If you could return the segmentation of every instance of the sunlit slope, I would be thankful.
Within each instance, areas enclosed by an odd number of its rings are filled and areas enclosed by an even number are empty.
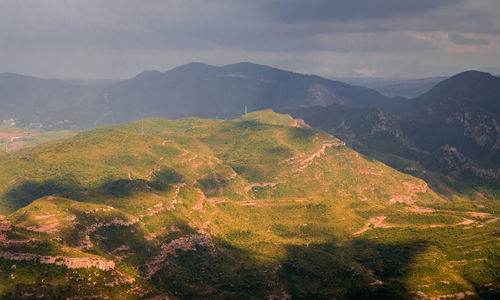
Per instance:
[[[47,296],[80,294],[121,299],[166,295],[173,298],[260,298],[269,297],[320,298],[406,298],[463,294],[470,297],[495,295],[499,285],[498,206],[495,201],[467,202],[449,202],[434,194],[423,181],[398,172],[376,161],[368,160],[332,136],[309,128],[299,120],[269,111],[250,113],[239,119],[229,121],[194,119],[177,120],[151,119],[96,129],[71,139],[36,148],[26,153],[11,154],[0,157],[0,182],[3,219],[0,228],[0,295],[27,298],[31,293]]]
[[[361,201],[368,200],[387,202],[411,202],[424,199],[437,199],[427,188],[424,182],[393,170],[375,161],[369,161],[343,145],[341,141],[325,133],[302,126],[301,122],[268,111],[248,115],[244,118],[231,121],[188,119],[174,121],[151,119],[89,131],[72,139],[42,147],[29,153],[9,155],[0,158],[1,175],[0,184],[4,212],[13,211],[46,194],[70,192],[93,189],[109,189],[116,193],[112,186],[124,181],[139,180],[150,181],[160,184],[184,184],[198,188],[208,197],[225,197],[239,201],[287,197],[350,197]]]

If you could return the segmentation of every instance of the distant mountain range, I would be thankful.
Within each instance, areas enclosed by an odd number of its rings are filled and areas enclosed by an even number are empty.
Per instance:
[[[37,127],[50,128],[63,128],[80,126],[84,124],[87,126],[94,126],[99,124],[100,111],[99,106],[101,93],[98,89],[70,84],[61,80],[47,79],[43,79],[15,74],[9,73],[1,73],[0,78],[0,119],[16,119],[19,126],[25,126],[29,125]]]
[[[232,117],[242,114],[245,106],[251,111],[266,109],[276,109],[312,106],[325,106],[335,103],[356,106],[384,106],[394,101],[372,90],[322,78],[314,75],[304,75],[250,63],[242,63],[218,67],[211,66],[199,63],[192,63],[175,68],[165,73],[154,71],[146,71],[133,78],[114,85],[105,90],[109,109],[113,111],[116,119],[123,121],[135,120],[138,116],[143,117],[152,116],[174,118],[189,116],[214,117]]]
[[[416,78],[365,78],[367,77],[359,78],[336,78],[336,80],[359,86],[366,87],[377,91],[386,96],[393,97],[400,96],[408,98],[413,98],[421,95],[429,90],[435,85],[441,81],[446,79],[448,77],[438,76],[440,77]]]
[[[218,67],[197,63],[191,63],[173,69],[165,73],[157,71],[145,71],[131,79],[102,87],[78,85],[56,80],[48,80],[12,74],[1,74],[0,79],[0,103],[3,107],[0,118],[19,119],[20,123],[25,125],[35,122],[43,122],[45,126],[52,126],[68,120],[73,127],[94,127],[98,125],[107,125],[149,117],[179,118],[189,116],[229,118],[243,114],[245,105],[251,111],[270,108],[274,109],[313,106],[317,105],[324,106],[335,103],[356,106],[387,106],[396,101],[372,90],[322,78],[317,76],[299,74],[250,63],[242,63]]]
[[[485,175],[489,178],[497,178],[500,165],[500,79],[487,73],[468,71],[443,80],[428,91],[415,98],[387,97],[374,90],[316,76],[294,73],[266,66],[249,63],[240,63],[219,67],[198,63],[189,63],[164,73],[157,71],[146,71],[128,80],[103,84],[70,83],[59,80],[48,80],[7,73],[0,74],[0,119],[16,119],[19,126],[38,126],[46,129],[69,128],[89,128],[151,117],[162,117],[172,119],[192,116],[223,119],[232,118],[244,113],[245,107],[250,111],[270,109],[304,119],[311,126],[323,129],[337,136],[362,153],[391,154],[391,159],[378,158],[394,166],[392,155],[417,162],[429,168],[448,174],[463,171],[463,165],[457,164],[456,156],[467,158],[468,173],[473,168],[473,173]],[[420,83],[430,85],[441,78],[422,79]],[[412,86],[411,81],[403,81],[399,87]]]

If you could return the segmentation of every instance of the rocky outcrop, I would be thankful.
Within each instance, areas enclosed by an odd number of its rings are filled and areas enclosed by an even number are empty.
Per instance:
[[[439,170],[454,176],[457,177],[460,172],[467,172],[474,176],[479,178],[492,180],[496,180],[500,179],[500,169],[485,169],[481,168],[472,160],[464,155],[454,147],[447,145],[440,147],[440,149],[433,154],[435,158],[433,161],[434,167],[439,169]]]
[[[339,147],[345,146],[345,143],[339,140],[335,139],[336,140],[325,141],[320,149],[318,150],[308,157],[301,161],[299,161],[299,165],[301,165],[293,171],[298,172],[302,171],[310,165],[312,164],[315,159],[319,158],[323,155],[325,154],[327,148],[330,148],[334,146]]]
[[[194,234],[188,236],[182,237],[163,244],[161,247],[161,250],[159,254],[151,259],[146,265],[147,272],[146,273],[147,277],[149,278],[159,270],[169,255],[177,256],[177,250],[186,251],[196,251],[196,247],[203,247],[208,249],[209,253],[215,254],[216,248],[210,237],[206,235],[200,234]]]
[[[139,218],[135,218],[128,221],[124,220],[116,219],[114,219],[108,222],[102,222],[93,224],[90,226],[86,228],[86,234],[89,235],[100,228],[104,227],[117,226],[127,226],[125,227],[131,226],[139,222]]]
[[[33,253],[19,253],[8,251],[0,251],[0,258],[8,260],[21,261],[35,261],[42,264],[52,264],[65,266],[71,269],[85,268],[89,268],[94,267],[105,271],[109,270],[114,269],[115,265],[113,261],[110,261],[94,257],[70,257],[59,255],[55,256],[45,255],[41,255]]]

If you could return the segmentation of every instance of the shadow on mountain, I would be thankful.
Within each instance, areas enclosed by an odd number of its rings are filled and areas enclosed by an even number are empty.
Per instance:
[[[401,283],[397,282],[394,278],[401,278],[409,269],[414,257],[426,248],[426,243],[422,241],[409,241],[401,243],[387,243],[362,239],[354,241],[344,246],[336,246],[335,242],[301,245],[284,245],[286,253],[283,259],[274,260],[269,258],[257,257],[254,253],[236,247],[220,239],[216,241],[222,251],[214,253],[207,248],[197,247],[197,251],[178,251],[176,256],[169,257],[168,264],[152,277],[153,281],[165,291],[173,292],[181,298],[214,298],[221,299],[228,298],[253,299],[257,298],[282,299],[289,295],[293,299],[410,299],[411,295]]]
[[[49,195],[59,194],[63,194],[69,191],[79,189],[76,186],[67,184],[62,184],[58,181],[52,180],[42,182],[26,181],[16,186],[10,190],[5,194],[5,200],[7,203],[8,207],[14,210],[24,207],[30,204],[35,200],[42,197]]]
[[[425,250],[426,243],[422,241],[410,241],[394,243],[385,243],[372,240],[358,239],[345,246],[337,246],[333,243],[312,244],[307,247],[303,246],[290,245],[286,247],[288,257],[281,263],[282,267],[278,273],[279,278],[284,284],[288,292],[295,299],[330,299],[334,297],[338,299],[404,299],[411,298],[409,291],[400,283],[393,278],[401,278],[409,269],[414,257],[421,251]]]
[[[176,174],[163,172],[161,176],[152,181],[141,179],[135,179],[131,180],[127,179],[110,180],[95,189],[89,189],[83,186],[78,182],[74,180],[49,180],[41,182],[29,181],[25,181],[6,192],[4,200],[11,211],[14,211],[30,204],[37,199],[50,195],[58,195],[78,201],[85,201],[85,197],[82,197],[82,191],[89,191],[93,193],[97,192],[101,195],[122,198],[130,197],[136,192],[156,190],[163,191],[169,188],[174,183],[182,182],[182,178]]]

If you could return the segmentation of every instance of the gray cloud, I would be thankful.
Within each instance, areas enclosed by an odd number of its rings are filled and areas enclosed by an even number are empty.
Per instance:
[[[487,45],[491,42],[483,38],[469,37],[467,37],[461,34],[457,33],[452,33],[448,34],[449,39],[454,43],[458,45]]]
[[[416,1],[394,0],[352,0],[348,1],[332,0],[310,0],[306,1],[298,0],[278,0],[276,1],[265,1],[270,7],[270,11],[278,18],[287,22],[316,21],[335,21],[366,20],[399,17],[413,16],[433,10],[463,2],[463,0],[422,0]]]
[[[296,0],[152,0],[146,1],[112,0],[75,0],[71,1],[57,0],[2,0],[0,6],[0,71],[9,71],[46,76],[94,76],[127,77],[146,69],[163,69],[196,60],[219,64],[230,63],[238,60],[255,61],[304,72],[341,76],[357,69],[377,68],[377,75],[388,76],[399,74],[406,69],[394,65],[394,59],[415,64],[445,56],[456,60],[446,63],[457,68],[464,65],[464,53],[449,54],[439,40],[419,38],[422,33],[443,32],[455,44],[481,45],[490,35],[492,40],[497,40],[500,33],[500,14],[496,0],[355,0],[351,1],[323,0],[300,1]],[[499,61],[499,52],[492,50],[474,61],[483,65],[492,65],[486,61]],[[428,65],[430,71],[448,70],[443,61],[438,60]],[[328,68],[323,67],[325,57],[345,60],[330,63]]]

